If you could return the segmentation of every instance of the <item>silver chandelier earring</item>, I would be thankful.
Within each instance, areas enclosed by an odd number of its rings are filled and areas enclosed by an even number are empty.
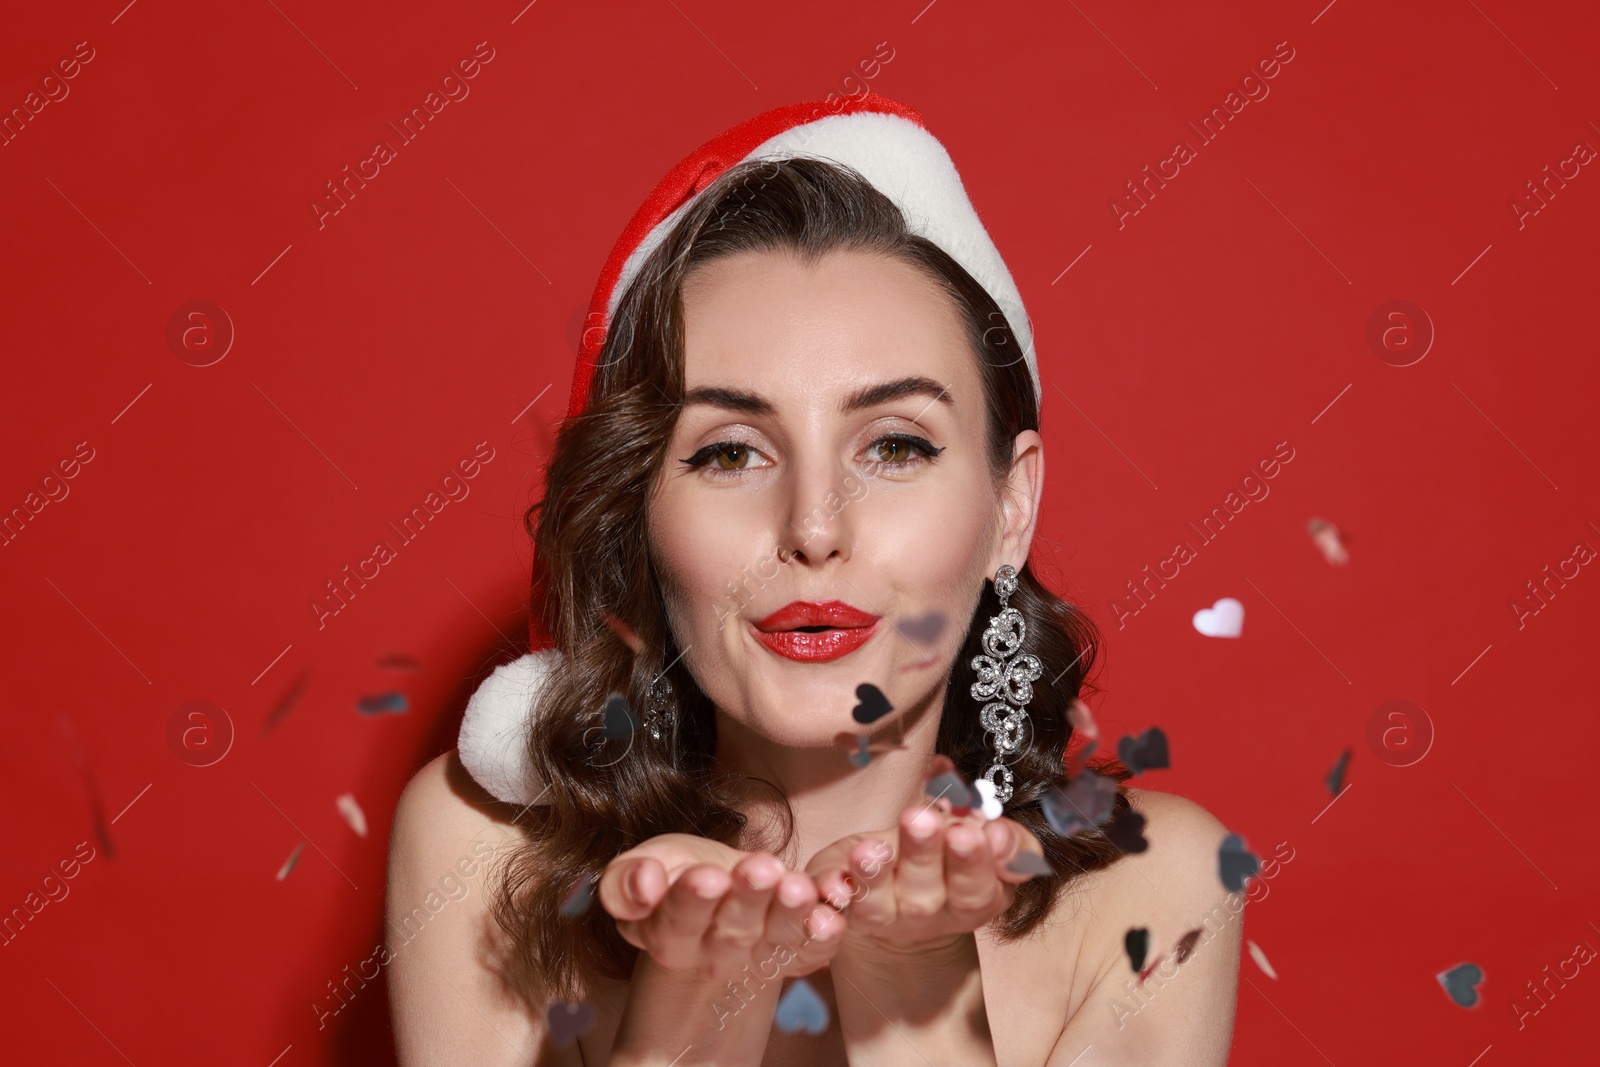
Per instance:
[[[1042,676],[1042,664],[1036,656],[1021,652],[1026,633],[1026,624],[1021,611],[1007,604],[1017,588],[1016,569],[1009,564],[999,567],[993,583],[1001,606],[999,613],[991,617],[981,639],[984,653],[972,658],[971,664],[979,677],[970,688],[974,700],[987,701],[980,714],[980,722],[985,731],[994,735],[995,760],[982,776],[994,786],[995,798],[1000,803],[1008,802],[1013,793],[1013,773],[1003,761],[1021,747],[1024,727],[1027,721],[1026,706],[1032,696],[1032,682]]]
[[[653,740],[660,741],[666,732],[674,690],[670,682],[663,671],[651,685],[644,717],[644,725]]]

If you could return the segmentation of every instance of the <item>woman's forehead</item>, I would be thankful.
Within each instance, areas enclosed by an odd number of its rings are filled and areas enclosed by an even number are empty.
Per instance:
[[[970,393],[977,381],[973,355],[953,298],[922,271],[902,261],[859,251],[830,252],[810,263],[789,252],[740,253],[699,268],[684,289],[686,389],[721,387],[773,396],[804,394],[810,399],[839,401],[869,386],[910,377],[933,379],[955,394]]]

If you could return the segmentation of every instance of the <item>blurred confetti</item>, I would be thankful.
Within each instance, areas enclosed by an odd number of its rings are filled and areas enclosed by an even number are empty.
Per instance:
[[[1260,866],[1259,859],[1246,848],[1244,840],[1238,834],[1229,834],[1219,847],[1219,872],[1222,883],[1231,892],[1238,892],[1242,890],[1246,880],[1258,873]]]
[[[1126,951],[1130,961],[1133,971],[1137,972],[1141,970],[1148,952],[1149,940],[1149,932],[1147,928],[1132,928],[1127,931],[1124,942]]]
[[[931,611],[926,615],[916,619],[908,619],[901,622],[898,627],[901,632],[913,640],[925,644],[933,644],[944,630],[947,622],[945,616],[935,611]]]
[[[411,655],[401,652],[393,652],[380,657],[375,663],[380,669],[405,672],[416,672],[422,669],[420,661]]]
[[[642,654],[644,647],[643,642],[629,626],[614,615],[607,613],[604,617],[604,621],[631,650],[636,655]]]
[[[1249,953],[1256,964],[1270,979],[1277,980],[1278,977],[1259,946],[1252,940],[1247,940],[1247,946]]]
[[[1028,850],[1021,850],[1008,865],[1007,869],[1013,872],[1047,876],[1054,873],[1054,869],[1044,857]]]
[[[1331,794],[1336,797],[1343,788],[1343,781],[1345,772],[1353,751],[1347,748],[1341,754],[1326,779],[1326,783]]]
[[[116,855],[115,849],[109,837],[109,825],[106,821],[96,779],[83,748],[79,743],[70,717],[65,712],[57,714],[58,724],[65,738],[84,787],[90,809],[96,838],[108,858]]]
[[[1204,636],[1220,638],[1237,638],[1241,635],[1244,618],[1244,608],[1241,602],[1234,598],[1227,597],[1216,600],[1211,608],[1202,609],[1194,614],[1192,621],[1195,630]]]
[[[388,713],[403,714],[409,709],[409,702],[406,694],[399,692],[386,692],[361,697],[358,702],[358,710],[360,714],[370,716]]]
[[[1448,970],[1437,974],[1436,978],[1453,1001],[1463,1008],[1473,1008],[1479,1004],[1479,993],[1475,987],[1483,981],[1484,973],[1478,965],[1470,962],[1463,962]]]
[[[791,1033],[803,1030],[811,1034],[820,1034],[828,1028],[829,1015],[826,1005],[813,987],[803,978],[797,978],[783,994],[779,1002],[774,1018],[775,1025],[784,1032]]]
[[[1065,789],[1055,788],[1046,793],[1042,801],[1043,810],[1051,826],[1061,837],[1069,837],[1078,832],[1093,829],[1105,823],[1113,814],[1118,785],[1117,781],[1090,770],[1086,770],[1072,780]]]
[[[1348,553],[1343,544],[1338,527],[1329,521],[1319,518],[1312,518],[1308,524],[1308,532],[1324,555],[1328,563],[1338,566],[1347,565],[1349,558]]]
[[[353,794],[345,793],[336,798],[336,805],[340,813],[356,834],[363,839],[367,836],[367,822],[363,811]]]
[[[581,879],[573,885],[558,911],[563,917],[573,917],[583,914],[588,908],[594,897],[598,879],[598,875],[590,875]]]
[[[1110,825],[1105,828],[1104,833],[1114,846],[1124,853],[1141,853],[1147,850],[1149,846],[1148,840],[1142,835],[1147,819],[1130,807],[1123,811],[1115,813]]]
[[[301,840],[294,848],[277,873],[276,879],[281,882],[290,874],[297,864],[305,846],[305,841]]]
[[[312,669],[308,667],[302,671],[292,683],[284,694],[269,712],[263,723],[262,730],[263,736],[269,732],[292,711],[301,699],[308,681],[312,673]]]
[[[604,735],[608,738],[621,738],[630,737],[638,730],[640,725],[625,696],[613,691],[608,697],[603,708]]]
[[[586,1002],[571,1003],[558,1000],[547,1005],[546,1016],[551,1036],[557,1048],[569,1046],[593,1026],[597,1018],[597,1012],[594,1006]]]
[[[1167,737],[1160,727],[1151,727],[1136,737],[1130,736],[1122,738],[1118,744],[1118,754],[1120,759],[1133,773],[1138,774],[1151,769],[1165,769],[1170,767]]]
[[[949,801],[955,815],[964,816],[973,807],[973,798],[971,790],[959,773],[952,768],[939,773],[925,784],[925,795],[936,799],[943,798]]]
[[[1098,747],[1099,732],[1098,727],[1088,706],[1080,700],[1075,699],[1069,707],[1068,719],[1074,733],[1068,744],[1064,760],[1066,773],[1069,778],[1076,777],[1081,771],[1085,763]]]

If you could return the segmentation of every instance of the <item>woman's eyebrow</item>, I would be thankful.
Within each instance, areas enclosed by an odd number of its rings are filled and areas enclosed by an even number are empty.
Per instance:
[[[931,400],[953,405],[948,388],[925,376],[912,375],[862,388],[848,395],[840,405],[841,413],[848,414],[909,396],[927,396]],[[777,411],[772,402],[759,394],[725,387],[703,386],[686,391],[683,406],[699,403],[752,415],[771,416]]]

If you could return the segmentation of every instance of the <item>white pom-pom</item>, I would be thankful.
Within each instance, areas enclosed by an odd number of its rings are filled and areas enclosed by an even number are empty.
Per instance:
[[[462,763],[477,782],[500,800],[523,805],[532,803],[545,788],[528,764],[526,749],[533,711],[551,669],[560,658],[559,650],[552,648],[531,652],[496,669],[469,698],[458,740],[458,750]]]

